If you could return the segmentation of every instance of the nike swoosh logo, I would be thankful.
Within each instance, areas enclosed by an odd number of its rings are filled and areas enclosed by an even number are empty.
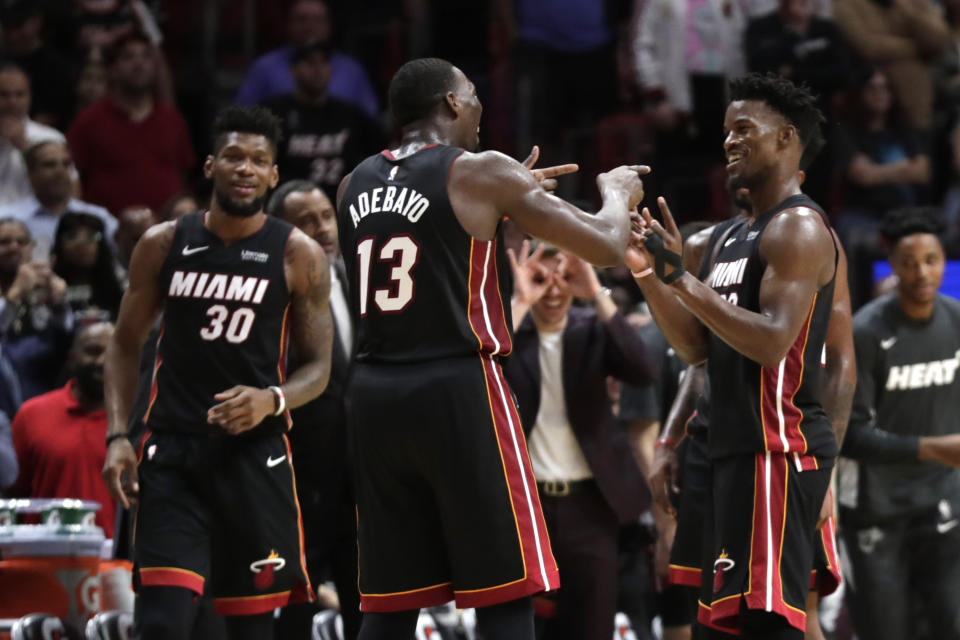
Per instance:
[[[734,243],[737,240],[734,238],[730,238],[724,242],[724,247],[726,247]]]
[[[939,534],[944,534],[948,532],[957,526],[960,522],[956,519],[950,521],[942,523],[937,523],[936,527]]]
[[[880,341],[880,345],[883,350],[888,350],[894,346],[897,341],[897,337],[893,337]]]
[[[210,247],[207,245],[191,248],[188,245],[183,247],[182,254],[184,256],[188,256],[208,249]]]
[[[272,457],[268,457],[266,464],[268,468],[272,468],[276,466],[282,462],[286,459],[286,454],[275,459]]]

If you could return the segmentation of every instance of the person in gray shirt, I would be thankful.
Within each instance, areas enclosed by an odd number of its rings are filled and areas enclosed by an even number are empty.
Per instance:
[[[890,262],[898,281],[897,290],[864,306],[854,317],[854,336],[859,376],[850,423],[841,454],[854,461],[840,477],[841,528],[851,564],[851,605],[857,632],[860,638],[916,638],[914,610],[922,610],[933,638],[960,639],[960,435],[960,301],[938,294],[945,267],[945,254],[939,237],[940,225],[929,209],[912,208],[891,213],[884,223],[883,234],[890,244]]]

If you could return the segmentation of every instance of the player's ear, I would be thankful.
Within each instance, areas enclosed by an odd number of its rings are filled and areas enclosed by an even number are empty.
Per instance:
[[[203,170],[204,174],[207,179],[212,179],[214,158],[212,155],[208,155],[205,160],[203,166]]]
[[[779,137],[781,142],[784,146],[788,145],[794,138],[798,139],[798,131],[794,125],[790,124],[781,128]]]
[[[460,102],[457,96],[454,91],[449,91],[446,96],[445,104],[455,116],[460,112]]]
[[[269,183],[270,188],[272,189],[276,187],[279,181],[279,172],[277,164],[273,164],[271,168]]]

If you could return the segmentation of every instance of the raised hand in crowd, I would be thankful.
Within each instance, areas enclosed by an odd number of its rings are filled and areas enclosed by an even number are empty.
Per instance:
[[[6,297],[10,302],[15,303],[27,302],[32,303],[44,303],[55,305],[63,302],[66,289],[66,282],[54,273],[50,264],[45,262],[31,262],[21,264],[17,272],[16,278],[7,292]]]
[[[532,306],[541,299],[551,284],[553,275],[540,260],[547,245],[540,244],[531,252],[529,240],[524,240],[521,246],[519,256],[511,247],[506,250],[512,268],[514,283],[514,289],[512,303],[512,311],[514,330],[518,327],[523,318]]]

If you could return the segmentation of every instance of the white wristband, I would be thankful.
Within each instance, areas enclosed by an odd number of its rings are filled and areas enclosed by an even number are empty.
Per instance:
[[[281,388],[277,386],[270,386],[269,388],[275,395],[277,399],[278,404],[277,408],[273,414],[275,416],[279,416],[283,414],[286,409],[286,405],[285,396]]]

